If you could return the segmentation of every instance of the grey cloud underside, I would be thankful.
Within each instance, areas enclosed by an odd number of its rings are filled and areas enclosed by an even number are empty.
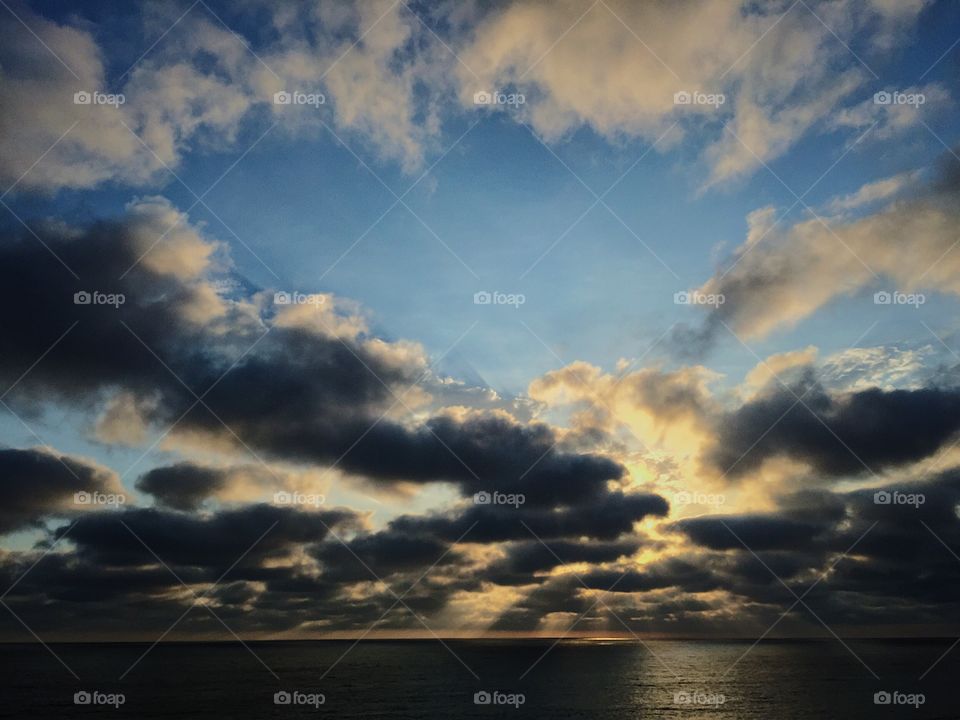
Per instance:
[[[874,504],[873,489],[846,493],[809,489],[781,498],[776,512],[696,518],[674,522],[671,530],[700,548],[696,553],[678,552],[638,568],[628,558],[654,543],[629,529],[617,534],[580,523],[550,527],[537,508],[471,506],[443,516],[400,517],[378,532],[367,531],[360,516],[342,507],[319,511],[251,504],[202,514],[157,508],[128,508],[85,512],[75,524],[59,526],[36,551],[6,555],[0,563],[0,580],[10,585],[23,574],[23,578],[5,600],[39,630],[63,634],[73,620],[92,632],[121,632],[121,619],[145,632],[161,631],[193,601],[180,579],[198,594],[220,579],[210,596],[217,613],[239,632],[363,630],[382,616],[381,629],[423,628],[406,607],[393,601],[424,576],[403,601],[428,619],[447,608],[458,596],[500,587],[521,589],[523,597],[496,615],[490,630],[539,630],[546,616],[568,613],[568,622],[587,612],[579,630],[601,630],[666,631],[681,626],[686,632],[745,632],[773,622],[794,600],[782,582],[799,595],[859,539],[855,551],[840,561],[806,601],[830,625],[899,623],[906,607],[916,622],[946,627],[960,608],[951,589],[960,579],[960,565],[922,523],[952,547],[960,545],[955,513],[960,501],[960,476],[948,472],[930,482],[887,488],[926,496],[920,508]],[[199,608],[181,628],[183,633],[217,633],[217,623]],[[812,627],[800,608],[784,621],[783,628],[802,633]],[[736,620],[712,617],[731,602],[742,608]],[[653,495],[633,511],[662,514]],[[46,545],[60,537],[60,550],[39,557]],[[489,549],[483,556],[472,557],[470,548]],[[594,566],[574,572],[578,562]],[[157,563],[154,552],[174,573]],[[468,529],[459,546],[451,545]]]
[[[386,362],[357,342],[293,327],[274,326],[258,343],[270,318],[253,320],[234,308],[210,327],[196,325],[186,318],[184,309],[202,297],[204,282],[155,272],[137,261],[146,246],[133,220],[98,223],[77,237],[51,226],[38,231],[46,245],[83,279],[78,281],[39,243],[28,236],[7,241],[0,249],[0,301],[7,307],[30,307],[30,313],[11,313],[0,341],[0,376],[11,382],[40,356],[76,321],[77,325],[18,386],[14,398],[26,409],[52,400],[80,406],[97,401],[121,388],[141,398],[145,416],[159,429],[179,419],[177,429],[205,431],[229,438],[232,431],[247,446],[272,458],[324,464],[341,459],[340,468],[378,481],[453,482],[467,495],[486,488],[525,493],[529,504],[548,506],[604,496],[607,481],[619,479],[625,471],[620,464],[602,456],[568,454],[557,449],[553,431],[541,424],[521,425],[494,415],[460,421],[438,416],[412,427],[382,417],[395,403],[395,397],[416,380],[421,369]],[[93,289],[126,295],[120,307],[73,305],[74,292]],[[202,404],[195,404],[196,396],[205,393]]]
[[[262,457],[322,467],[340,458],[340,469],[376,482],[452,483],[467,497],[483,489],[525,495],[521,507],[464,503],[445,513],[397,518],[379,533],[365,530],[363,519],[347,508],[313,511],[259,504],[207,503],[228,489],[234,469],[183,462],[146,471],[134,484],[156,507],[136,507],[134,497],[121,509],[75,508],[72,492],[115,489],[116,475],[66,457],[59,461],[36,451],[4,451],[0,456],[0,483],[16,500],[8,503],[1,530],[56,527],[34,550],[10,553],[0,560],[0,578],[8,586],[23,577],[6,600],[36,629],[57,634],[81,627],[92,633],[164,630],[194,599],[181,580],[198,594],[229,572],[210,593],[225,621],[245,632],[362,630],[385,613],[382,628],[420,626],[403,604],[387,612],[395,598],[381,581],[400,594],[437,563],[403,601],[418,614],[440,612],[454,596],[498,585],[533,586],[561,562],[547,555],[530,531],[558,547],[565,562],[606,562],[629,556],[638,546],[634,524],[648,517],[665,517],[669,508],[663,497],[609,489],[626,472],[619,463],[601,455],[563,452],[552,429],[540,423],[521,425],[501,415],[436,416],[410,426],[381,416],[423,369],[387,361],[357,340],[275,323],[271,310],[233,303],[211,320],[195,321],[188,309],[209,300],[209,278],[182,270],[162,272],[141,257],[156,237],[157,221],[149,207],[119,220],[99,222],[77,233],[57,225],[36,225],[42,244],[27,234],[13,234],[0,247],[0,304],[31,310],[7,315],[0,341],[0,377],[8,386],[42,356],[6,400],[19,412],[40,416],[51,404],[91,412],[122,391],[134,398],[137,410],[153,429],[146,442],[179,418],[176,429],[232,438],[224,423]],[[452,544],[463,535],[463,548],[507,545],[506,558],[491,572]],[[73,304],[74,292],[96,290],[126,296],[120,307]],[[223,631],[201,608],[184,620],[184,633]],[[76,468],[80,481],[65,471],[66,464]]]
[[[817,473],[828,478],[867,474],[907,465],[934,455],[953,440],[960,429],[960,391],[955,386],[886,391],[875,388],[847,394],[830,394],[812,379],[790,387],[779,387],[727,414],[716,425],[716,441],[708,459],[713,465],[735,479],[756,470],[766,459],[781,456],[805,463]]]
[[[632,630],[717,629],[718,593],[752,606],[743,622],[761,625],[783,611],[791,596],[762,563],[800,593],[874,522],[854,558],[844,560],[809,598],[826,622],[885,623],[908,605],[922,622],[945,623],[958,608],[944,588],[960,578],[958,564],[917,521],[923,519],[952,547],[960,541],[956,529],[957,481],[946,475],[922,487],[929,500],[917,511],[873,505],[870,492],[846,495],[818,489],[782,499],[776,513],[683,520],[673,529],[699,549],[656,560],[638,571],[632,556],[655,543],[638,531],[638,522],[669,515],[663,497],[610,489],[626,472],[620,464],[603,456],[557,450],[555,433],[543,424],[522,425],[498,415],[436,416],[413,426],[379,418],[421,370],[385,361],[359,341],[273,324],[269,311],[252,317],[235,306],[207,326],[190,321],[183,309],[202,296],[206,279],[159,273],[143,262],[119,280],[143,250],[140,228],[130,219],[97,224],[79,234],[52,227],[37,228],[44,242],[84,279],[78,283],[47,250],[28,235],[0,245],[0,301],[31,312],[9,313],[0,340],[0,374],[9,386],[76,320],[77,324],[21,382],[7,401],[25,412],[39,412],[50,401],[89,410],[121,389],[139,398],[145,418],[158,429],[182,416],[179,427],[230,438],[221,421],[264,457],[322,466],[343,455],[342,468],[380,483],[449,481],[466,497],[482,489],[524,493],[521,506],[460,503],[448,511],[398,517],[377,533],[365,529],[363,519],[347,508],[312,511],[263,505],[222,506],[210,513],[199,510],[229,482],[229,472],[188,462],[154,469],[140,477],[136,488],[154,498],[158,507],[78,511],[68,503],[74,492],[114,489],[114,476],[83,461],[32,451],[0,451],[0,478],[8,495],[0,529],[41,528],[60,518],[79,522],[61,525],[34,551],[8,553],[0,562],[0,577],[9,587],[36,561],[6,600],[38,631],[62,633],[75,626],[120,635],[133,624],[147,634],[163,631],[194,599],[137,537],[197,593],[230,571],[210,594],[219,614],[239,632],[363,630],[383,615],[382,628],[423,628],[396,598],[427,573],[404,600],[415,612],[429,616],[443,612],[461,596],[498,589],[519,591],[523,598],[496,614],[488,628],[536,631],[550,615],[572,619],[587,611],[583,627]],[[958,398],[951,387],[830,394],[809,377],[795,388],[817,417],[786,390],[769,390],[717,420],[718,443],[709,459],[720,468],[740,455],[782,414],[784,419],[741,462],[743,474],[769,457],[787,456],[804,462],[824,476],[859,474],[863,467],[823,424],[875,469],[893,468],[932,455],[957,432]],[[73,305],[73,292],[91,289],[126,294],[120,308]],[[183,633],[223,632],[219,623],[199,608],[184,621]],[[126,323],[195,393],[213,390],[191,411],[195,398],[121,322]],[[230,367],[269,327],[270,331],[235,367]],[[230,566],[267,530],[266,536],[231,570]],[[595,593],[608,591],[606,606],[593,606]],[[578,578],[567,565],[593,565]],[[59,536],[58,550],[38,557]]]
[[[481,592],[484,583],[533,584],[540,582],[534,575],[561,563],[531,537],[512,546],[505,563],[486,569],[451,546],[452,541],[422,529],[418,533],[396,525],[375,533],[363,531],[359,517],[345,508],[314,512],[264,505],[251,505],[204,515],[157,509],[132,508],[91,512],[75,523],[59,527],[51,536],[74,549],[44,555],[16,587],[7,600],[30,615],[38,597],[49,607],[63,606],[72,616],[75,602],[87,607],[86,626],[109,630],[111,613],[126,614],[138,606],[148,614],[139,631],[193,598],[184,598],[181,580],[199,593],[211,583],[222,581],[210,595],[223,612],[237,615],[235,621],[245,630],[306,628],[317,622],[324,629],[363,629],[388,611],[394,599],[430,571],[403,600],[419,614],[441,611],[456,592]],[[627,537],[621,541],[591,543],[560,541],[550,548],[568,562],[614,560],[631,554],[640,543]],[[0,564],[0,580],[13,580],[38,558],[28,554]],[[383,620],[383,627],[417,627],[402,605]],[[47,611],[35,620],[52,631],[62,630]],[[309,561],[289,564],[283,559],[303,548]],[[363,602],[350,589],[362,586]],[[501,578],[506,567],[512,575],[510,580]],[[156,564],[158,556],[169,569]]]
[[[452,541],[463,536],[463,542],[487,543],[509,540],[527,540],[534,536],[546,539],[587,537],[602,540],[613,540],[632,531],[633,525],[648,516],[666,516],[670,506],[661,496],[653,494],[625,494],[617,491],[567,507],[547,508],[524,505],[518,508],[508,505],[476,505],[459,514],[438,514],[423,516],[402,516],[390,522],[391,527],[403,532],[419,533],[424,532]]]
[[[51,514],[73,514],[78,509],[73,503],[75,493],[84,491],[106,493],[117,490],[110,473],[83,461],[53,453],[34,450],[0,449],[0,486],[4,497],[0,505],[0,534],[41,525],[45,517]]]
[[[358,520],[352,511],[335,509],[311,513],[270,505],[249,505],[241,508],[221,511],[210,516],[201,516],[149,508],[129,509],[119,513],[104,511],[84,517],[73,526],[69,534],[79,559],[112,567],[136,566],[152,562],[151,550],[166,561],[213,572],[243,555],[252,547],[235,571],[238,578],[247,570],[257,576],[270,571],[261,567],[264,561],[278,557],[295,545],[320,542],[338,525],[358,525]],[[57,533],[67,532],[62,527]],[[263,539],[253,544],[262,535]]]
[[[154,497],[158,504],[172,509],[186,511],[195,510],[208,498],[214,495],[216,491],[225,487],[229,479],[227,471],[206,467],[192,463],[185,462],[174,465],[155,468],[146,473],[138,479],[136,485],[137,489]]]
[[[957,512],[960,505],[960,476],[950,471],[930,481],[844,493],[807,489],[779,499],[779,508],[771,513],[691,518],[674,523],[671,528],[698,549],[649,563],[641,571],[629,563],[592,570],[579,576],[567,573],[545,579],[535,590],[501,616],[495,628],[519,631],[537,629],[546,613],[570,613],[569,623],[585,612],[577,627],[581,630],[671,631],[694,634],[761,634],[777,621],[777,634],[815,634],[823,630],[812,614],[799,604],[783,619],[779,617],[800,597],[832,628],[913,624],[933,633],[951,632],[960,606],[954,589],[960,580],[960,564],[948,549],[960,546]],[[925,502],[918,507],[874,503],[876,490],[925,494]],[[726,616],[733,602],[737,618]]]
[[[766,514],[696,518],[675,522],[674,529],[710,553],[703,560],[720,576],[723,587],[761,602],[776,602],[790,597],[777,575],[799,596],[834,562],[838,564],[811,597],[838,622],[870,622],[885,617],[890,621],[897,616],[897,605],[911,605],[923,618],[910,618],[910,622],[947,622],[958,603],[952,589],[960,579],[960,564],[945,546],[957,547],[960,540],[956,511],[960,503],[960,476],[951,471],[925,483],[892,485],[881,489],[925,496],[920,506],[875,503],[873,489],[838,494],[823,490],[807,490],[781,500],[780,510]]]
[[[78,522],[58,528],[51,537],[73,547],[70,553],[53,552],[40,557],[7,558],[0,575],[11,584],[34,560],[39,560],[8,597],[28,613],[38,597],[73,614],[72,603],[83,603],[88,621],[100,629],[109,629],[111,612],[126,616],[139,607],[146,615],[144,624],[137,623],[137,631],[148,630],[159,618],[182,612],[194,597],[184,598],[183,581],[197,596],[220,579],[210,595],[224,614],[236,614],[239,627],[250,632],[262,627],[281,631],[316,622],[344,629],[368,625],[389,607],[393,596],[379,584],[383,580],[402,592],[413,583],[413,578],[435,562],[441,574],[446,567],[462,565],[462,559],[447,546],[437,539],[363,533],[359,516],[344,508],[315,512],[264,505],[251,505],[203,516],[166,510],[130,508],[118,511],[102,511],[85,515]],[[470,583],[436,585],[428,578],[405,602],[427,613],[442,607],[448,594]],[[368,602],[358,602],[345,592],[358,583],[373,583]],[[288,564],[284,559],[302,548],[318,562]],[[40,625],[64,630],[48,611]],[[257,613],[247,613],[252,603]]]
[[[548,545],[537,540],[519,541],[509,546],[504,559],[488,567],[485,572],[486,577],[493,583],[501,585],[521,585],[530,583],[532,574],[544,573],[555,568],[577,563],[607,563],[631,556],[643,545],[639,539],[627,538],[618,540],[581,543],[564,540],[554,541]]]

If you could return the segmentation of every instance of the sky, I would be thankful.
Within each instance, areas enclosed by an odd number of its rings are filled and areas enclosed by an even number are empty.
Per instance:
[[[922,636],[955,633],[960,569],[960,435],[958,70],[960,14],[950,0],[802,0],[778,2],[391,2],[4,2],[0,8],[0,551],[4,639],[174,639],[520,635],[656,637]]]

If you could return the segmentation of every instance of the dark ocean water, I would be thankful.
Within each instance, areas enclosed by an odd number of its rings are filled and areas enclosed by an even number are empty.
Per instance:
[[[553,641],[446,641],[364,642],[352,647],[350,642],[251,642],[250,651],[237,643],[157,644],[122,680],[118,679],[149,648],[147,644],[55,644],[50,647],[81,679],[77,680],[40,644],[0,644],[3,684],[0,716],[36,719],[104,716],[118,718],[281,718],[285,717],[380,718],[582,718],[614,720],[644,718],[738,720],[753,719],[960,718],[960,644],[922,680],[918,679],[950,646],[954,640],[904,641],[846,641],[870,670],[836,640],[761,643],[751,650],[747,642],[650,641],[648,650],[636,643],[561,642],[547,652]],[[82,691],[124,695],[122,706],[75,705],[74,694]],[[275,692],[303,692],[298,701],[324,702],[319,705],[276,705]],[[901,692],[891,704],[874,704],[874,694]],[[475,693],[491,692],[492,704],[475,704]]]

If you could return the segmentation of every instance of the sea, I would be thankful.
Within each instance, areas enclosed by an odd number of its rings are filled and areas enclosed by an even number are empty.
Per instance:
[[[0,717],[38,720],[84,717],[131,718],[318,718],[397,719],[522,718],[621,720],[646,718],[736,720],[888,719],[960,719],[960,647],[955,638],[916,640],[828,640],[750,641],[474,640],[222,642],[202,643],[0,644]]]

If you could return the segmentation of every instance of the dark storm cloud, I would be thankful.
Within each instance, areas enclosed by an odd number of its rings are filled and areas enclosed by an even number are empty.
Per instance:
[[[681,521],[675,525],[696,544],[716,550],[723,550],[747,547],[754,550],[786,549],[812,542],[824,529],[823,525],[813,522],[803,522],[786,518],[757,515],[752,516],[712,517],[695,518]]]
[[[681,521],[673,525],[704,550],[689,561],[717,578],[719,587],[748,603],[786,610],[798,596],[815,586],[805,601],[829,624],[848,623],[852,625],[912,623],[948,627],[960,609],[960,603],[953,589],[960,581],[960,563],[950,550],[960,548],[960,474],[951,470],[927,482],[903,483],[845,493],[823,490],[805,491],[781,498],[779,510],[762,515],[707,517]],[[810,623],[811,617],[801,605],[794,609],[794,620]],[[901,501],[885,502],[885,498],[897,495]]]
[[[68,536],[80,558],[110,566],[133,566],[156,563],[153,552],[168,564],[224,570],[249,550],[236,572],[244,568],[259,568],[263,560],[284,555],[293,547],[322,541],[338,525],[356,526],[359,518],[350,511],[339,509],[309,512],[292,508],[267,505],[251,505],[236,509],[228,509],[206,516],[151,508],[97,513],[86,516],[69,530]],[[68,533],[66,526],[57,533]],[[262,534],[262,540],[253,545]]]
[[[212,303],[209,283],[198,269],[186,270],[169,260],[151,263],[152,254],[163,250],[162,233],[181,217],[166,204],[156,201],[136,206],[125,219],[94,224],[81,233],[50,225],[36,229],[44,245],[28,235],[0,245],[0,304],[31,309],[11,314],[0,338],[0,376],[14,379],[42,355],[73,323],[77,323],[18,386],[15,398],[27,410],[53,400],[85,405],[123,389],[135,394],[147,419],[160,427],[179,419],[178,430],[204,430],[232,441],[231,430],[246,445],[270,457],[325,464],[340,459],[342,469],[380,481],[453,482],[467,495],[485,489],[526,493],[528,503],[546,506],[602,496],[608,481],[621,478],[624,467],[602,456],[569,454],[556,449],[554,432],[544,425],[522,425],[496,416],[461,420],[438,416],[412,428],[382,417],[394,402],[394,394],[412,384],[423,369],[386,360],[358,339],[334,337],[295,326],[273,325],[263,337],[271,316],[257,317],[252,307],[227,303],[218,314],[205,309]],[[123,293],[125,301],[118,306],[73,304],[75,292]],[[209,253],[214,247],[190,234],[176,251],[183,255]],[[165,498],[185,508],[192,500],[169,490]],[[150,488],[159,489],[160,479],[149,478]],[[199,405],[193,396],[209,391]],[[81,277],[78,281],[57,258]],[[167,481],[183,484],[168,473]]]
[[[195,510],[208,498],[226,485],[229,475],[228,471],[220,469],[201,466],[191,463],[185,462],[169,466],[160,467],[150,470],[138,479],[136,483],[137,489],[153,496],[161,506],[184,511]]]
[[[777,577],[785,581],[795,578],[803,572],[818,567],[822,554],[823,548],[818,546],[798,546],[790,550],[756,550],[756,557],[752,553],[740,554],[727,568],[730,574],[745,582],[760,586],[778,584]]]
[[[260,505],[198,516],[161,509],[90,512],[68,531],[59,551],[42,558],[7,598],[16,611],[45,628],[62,631],[66,625],[50,620],[53,613],[85,627],[114,628],[118,617],[143,628],[164,627],[186,610],[193,598],[120,523],[127,522],[196,593],[218,578],[272,522],[278,524],[211,594],[216,610],[237,632],[271,632],[294,629],[363,631],[382,616],[381,629],[423,629],[413,614],[394,598],[415,584],[403,601],[429,621],[459,593],[485,592],[494,583],[519,589],[520,598],[496,617],[493,630],[538,630],[547,616],[567,614],[570,622],[586,611],[576,630],[672,631],[713,633],[762,632],[786,610],[823,573],[832,568],[805,600],[825,622],[857,625],[898,623],[909,612],[912,621],[943,625],[960,610],[954,589],[960,582],[960,563],[939,541],[960,548],[960,527],[955,510],[960,502],[960,475],[948,472],[928,482],[841,493],[816,488],[780,498],[777,510],[765,514],[723,516],[723,524],[711,517],[681,521],[673,526],[699,546],[699,550],[635,565],[625,559],[641,547],[638,537],[585,542],[579,535],[545,540],[552,553],[522,528],[503,556],[488,561],[451,546],[453,527],[430,518],[401,517],[381,532],[364,532],[352,514],[333,515]],[[0,581],[10,585],[38,559],[38,552],[8,555],[0,564]],[[785,631],[810,632],[819,625],[800,604],[777,626]],[[924,502],[918,506],[876,503],[874,492],[923,493]],[[183,633],[218,632],[199,610],[184,624]],[[578,576],[563,569],[553,552],[565,563],[605,563]],[[694,598],[721,590],[726,598],[715,607],[689,603]],[[306,562],[282,562],[305,548]],[[726,611],[712,619],[701,616],[710,609]],[[334,528],[338,537],[327,533],[320,520]]]
[[[378,619],[381,629],[415,629],[422,627],[410,611],[429,616],[443,609],[457,592],[483,592],[485,583],[528,585],[543,582],[534,575],[564,562],[607,562],[632,554],[641,543],[630,537],[588,543],[579,538],[587,534],[615,537],[632,532],[632,523],[649,514],[664,515],[668,506],[659,496],[613,493],[586,504],[561,509],[521,508],[474,506],[481,511],[478,542],[489,542],[508,534],[521,539],[505,563],[484,566],[450,545],[459,537],[450,534],[458,523],[474,523],[472,517],[429,523],[430,518],[403,517],[379,532],[361,532],[358,517],[347,511],[306,512],[286,507],[255,505],[201,514],[158,508],[92,512],[74,526],[63,526],[54,533],[71,552],[48,555],[11,596],[19,612],[31,613],[26,597],[44,597],[52,605],[76,602],[89,604],[88,622],[111,627],[111,613],[125,617],[124,603],[142,606],[142,627],[149,627],[165,614],[185,612],[190,600],[178,579],[200,592],[230,567],[229,575],[211,595],[227,622],[247,632],[313,628],[320,630],[363,630]],[[216,477],[201,466],[179,464],[147,473],[142,490],[175,477],[165,496],[179,502],[196,497],[179,486]],[[560,554],[560,560],[530,535],[521,520],[550,540],[551,550]],[[302,549],[313,562],[289,565],[281,560]],[[183,628],[192,632],[217,631],[200,618]],[[30,564],[31,557],[26,554],[8,574],[12,579]],[[265,532],[264,538],[235,566],[230,566]],[[363,587],[364,602],[358,601],[355,586]],[[255,619],[239,607],[256,607]],[[405,592],[403,604],[395,603],[396,594]],[[469,532],[463,542],[473,541]]]
[[[649,516],[664,517],[669,512],[669,505],[661,496],[650,494],[625,494],[618,491],[609,493],[592,502],[557,509],[502,505],[474,505],[459,513],[438,514],[425,516],[402,516],[390,522],[390,527],[403,533],[428,534],[451,541],[461,538],[464,543],[485,543],[510,540],[527,540],[532,537],[531,532],[543,539],[591,537],[600,540],[614,540],[633,531],[633,524]]]
[[[53,552],[38,558],[24,558],[24,563],[11,563],[3,568],[10,573],[10,586],[17,577],[23,577],[8,597],[36,601],[41,598],[48,603],[89,603],[88,608],[95,613],[98,604],[133,602],[137,598],[157,598],[181,586],[176,577],[165,568],[153,562],[152,566],[120,568],[96,562],[88,562],[70,554]],[[195,568],[181,566],[176,572],[185,583],[202,582],[207,575]]]
[[[61,539],[55,552],[12,553],[0,559],[0,582],[11,590],[5,601],[32,626],[73,638],[115,632],[121,634],[162,632],[193,603],[196,596],[208,592],[216,610],[238,632],[289,630],[317,618],[341,618],[349,628],[372,622],[389,604],[387,590],[366,605],[343,595],[354,581],[328,576],[301,564],[287,564],[284,559],[324,542],[339,543],[332,533],[347,535],[360,529],[358,517],[346,510],[307,512],[292,508],[258,505],[200,516],[160,509],[132,509],[89,512],[73,525],[60,527],[52,537]],[[200,632],[224,633],[222,624],[208,622],[200,609],[179,628],[187,636]],[[443,603],[442,587],[433,599],[420,598],[419,603]],[[358,560],[351,557],[350,563],[363,569]]]
[[[197,595],[207,592],[217,612],[238,632],[276,631],[317,626],[322,630],[363,630],[376,620],[391,628],[423,628],[410,611],[428,615],[442,610],[455,592],[480,590],[478,578],[458,577],[464,559],[446,543],[431,538],[413,538],[388,532],[361,533],[357,516],[348,511],[305,512],[291,508],[257,505],[200,516],[154,508],[91,512],[74,525],[61,527],[52,537],[60,539],[58,552],[15,553],[0,559],[0,583],[14,587],[6,600],[21,614],[56,633],[113,631],[121,617],[138,632],[146,632],[183,614]],[[187,632],[219,632],[216,626],[196,618],[182,629]],[[319,562],[288,562],[302,551]],[[363,602],[352,589],[359,584],[363,587]],[[76,628],[67,620],[83,615]],[[403,603],[394,602],[404,592]]]
[[[787,388],[778,388],[728,414],[717,423],[715,445],[708,457],[714,466],[734,477],[741,476],[755,469],[768,458],[782,456],[806,463],[817,472],[832,477],[878,471],[918,461],[932,455],[952,439],[960,428],[960,390],[953,388],[929,388],[885,391],[876,388],[834,396],[815,383]]]
[[[816,489],[783,497],[771,513],[687,519],[672,527],[697,547],[693,552],[634,565],[629,559],[642,545],[634,526],[645,519],[667,517],[669,506],[661,496],[610,490],[626,469],[607,457],[558,450],[552,429],[493,415],[436,416],[410,426],[382,416],[422,368],[387,359],[358,337],[340,339],[304,328],[273,324],[272,311],[235,302],[212,314],[206,278],[144,262],[119,279],[158,235],[160,208],[152,207],[119,222],[98,224],[78,234],[56,227],[36,228],[44,242],[82,276],[79,283],[32,237],[0,245],[0,301],[31,312],[11,313],[0,340],[0,376],[12,383],[77,320],[77,324],[25,377],[12,397],[26,411],[57,401],[89,410],[122,389],[136,398],[148,421],[160,427],[183,416],[177,428],[231,440],[221,421],[264,457],[324,465],[342,457],[341,468],[379,483],[449,481],[466,497],[483,490],[525,494],[520,506],[461,503],[453,512],[400,516],[374,533],[350,510],[307,511],[258,504],[199,512],[204,500],[226,490],[227,472],[187,462],[146,472],[136,486],[156,499],[158,507],[85,512],[76,525],[60,527],[57,551],[38,557],[51,541],[0,557],[0,577],[8,587],[24,576],[7,599],[32,625],[55,630],[79,624],[122,632],[130,627],[165,629],[193,600],[150,550],[198,593],[231,569],[210,599],[237,631],[364,629],[384,615],[384,628],[423,628],[395,596],[421,580],[403,600],[419,614],[439,614],[458,593],[484,592],[498,583],[523,596],[495,620],[494,629],[535,629],[551,614],[586,612],[596,595],[622,577],[610,596],[632,627],[659,627],[692,596],[721,590],[745,604],[745,617],[765,617],[793,600],[777,576],[800,594],[867,530],[854,555],[844,559],[809,597],[828,622],[883,622],[908,605],[925,621],[941,621],[957,605],[949,590],[960,582],[960,565],[918,521],[926,522],[950,547],[960,547],[956,513],[960,492],[952,475],[900,490],[924,492],[928,501],[918,508],[874,504],[873,489],[844,494]],[[803,461],[824,476],[861,472],[845,443],[875,469],[896,467],[936,453],[959,430],[960,404],[952,387],[831,395],[810,380],[796,388],[815,416],[786,391],[769,392],[717,421],[719,441],[710,459],[721,468],[748,448],[782,414],[784,419],[744,459],[742,473],[769,457],[784,456]],[[1,476],[19,500],[0,512],[1,528],[27,528],[43,518],[70,515],[54,498],[82,488],[62,472],[45,483],[52,495],[32,491],[31,473],[18,471]],[[73,304],[73,291],[123,292],[127,300],[117,308]],[[201,608],[184,621],[184,632],[223,632]],[[562,564],[604,564],[583,574],[589,591]],[[164,364],[198,394],[213,386],[200,407]],[[611,619],[598,608],[583,622],[588,628]],[[83,489],[109,488],[114,477],[108,473]],[[512,543],[486,559],[485,544]],[[269,528],[265,536],[234,568],[232,564]],[[143,339],[149,350],[122,325],[121,319]],[[676,405],[676,396],[663,396],[663,406]],[[56,470],[46,457],[32,462]]]
[[[429,536],[414,536],[393,531],[386,531],[359,536],[345,542],[328,542],[314,547],[310,553],[320,562],[324,579],[339,582],[354,582],[374,580],[380,577],[389,577],[398,573],[425,570],[435,564],[439,567],[460,563],[462,559],[457,551],[450,551],[450,544]]]
[[[530,582],[531,576],[535,573],[546,571],[560,566],[579,563],[606,563],[634,554],[641,546],[641,540],[630,538],[616,541],[596,542],[578,542],[567,540],[552,541],[548,545],[535,540],[513,544],[507,548],[507,556],[502,560],[486,568],[485,575],[498,584],[522,584]]]
[[[173,393],[176,381],[157,372],[159,365],[120,322],[128,323],[150,346],[179,350],[171,359],[181,368],[201,337],[183,319],[177,307],[195,297],[197,290],[173,277],[151,272],[141,265],[119,280],[147,247],[143,234],[154,225],[141,225],[137,218],[122,222],[99,222],[77,236],[58,225],[35,228],[41,241],[80,277],[79,281],[39,242],[26,234],[6,240],[0,247],[0,297],[5,307],[30,309],[5,315],[5,331],[0,337],[1,372],[8,379],[30,366],[76,321],[75,332],[69,332],[17,388],[15,398],[42,393],[44,400],[57,399],[76,402],[114,383],[145,392],[155,386],[160,392]],[[74,304],[74,293],[96,290],[108,294],[124,293],[127,301],[121,306]]]
[[[75,526],[62,526],[40,549],[60,537],[57,551],[42,559],[7,598],[23,616],[55,631],[85,615],[90,630],[163,627],[189,607],[192,597],[157,557],[198,593],[231,569],[210,596],[224,617],[244,631],[364,629],[384,614],[383,627],[423,627],[393,595],[416,585],[403,600],[417,613],[432,614],[444,608],[455,593],[481,591],[486,583],[509,574],[517,585],[533,584],[552,561],[534,546],[529,528],[558,547],[568,562],[615,560],[637,548],[630,536],[637,521],[669,512],[664,498],[609,490],[626,470],[608,457],[560,450],[555,433],[543,423],[520,424],[499,415],[438,416],[407,426],[385,416],[399,393],[419,377],[423,367],[383,355],[362,336],[324,334],[311,328],[275,323],[274,310],[260,302],[214,295],[203,258],[218,251],[183,225],[163,236],[180,217],[167,204],[150,199],[132,207],[125,218],[75,231],[56,225],[36,226],[42,244],[28,234],[0,245],[0,302],[31,311],[11,314],[0,338],[0,378],[11,382],[42,357],[7,400],[24,412],[41,412],[50,403],[96,410],[123,391],[145,421],[159,430],[180,419],[175,430],[232,442],[232,433],[265,458],[326,465],[339,459],[339,468],[379,483],[451,482],[466,497],[483,490],[525,495],[522,507],[470,506],[460,514],[400,517],[378,533],[364,530],[358,516],[347,510],[302,511],[288,507],[252,505],[201,512],[205,499],[219,497],[232,481],[229,470],[185,462],[151,470],[138,479],[137,488],[155,499],[157,507],[87,512]],[[489,543],[507,539],[524,542],[505,566],[486,568],[451,545],[476,522],[464,543]],[[38,559],[38,551],[9,554],[0,565],[0,575],[11,583]],[[123,293],[124,302],[116,306],[74,303],[74,292]],[[221,632],[197,611],[184,621],[184,632]],[[174,255],[154,257],[169,241],[177,244]],[[231,568],[265,531],[263,539]],[[37,598],[49,606],[37,612]]]
[[[596,564],[613,562],[632,555],[644,544],[640,539],[626,538],[612,541],[594,541],[552,540],[546,543],[535,540],[514,542],[507,545],[505,557],[490,564],[481,571],[483,580],[497,585],[508,586],[521,586],[550,581],[549,571],[571,564],[584,563]]]
[[[545,506],[587,501],[605,494],[607,481],[619,479],[625,471],[620,464],[601,456],[568,454],[557,450],[553,431],[542,425],[523,426],[500,417],[469,418],[460,422],[447,417],[432,417],[423,426],[413,429],[370,415],[358,417],[356,411],[340,412],[310,403],[310,388],[278,387],[279,366],[252,360],[223,379],[206,400],[213,411],[247,443],[276,457],[328,463],[342,457],[340,468],[380,480],[424,483],[443,480],[457,484],[464,495],[492,489],[507,493],[523,493],[530,504]],[[204,410],[196,410],[186,421],[217,430],[218,421]],[[291,397],[292,401],[281,410],[276,406],[276,397]],[[301,372],[290,384],[300,384]],[[253,400],[250,396],[253,388],[259,388]]]
[[[594,570],[583,576],[583,580],[588,588],[620,593],[644,592],[671,587],[677,587],[687,592],[694,593],[706,592],[717,589],[721,584],[719,579],[708,569],[678,558],[672,558],[667,560],[651,563],[642,571],[630,569],[624,570]]]
[[[0,488],[3,500],[0,504],[0,533],[5,533],[39,524],[49,515],[69,515],[83,508],[74,502],[74,493],[82,492],[118,493],[119,486],[115,477],[111,472],[72,457],[36,450],[0,449]]]

